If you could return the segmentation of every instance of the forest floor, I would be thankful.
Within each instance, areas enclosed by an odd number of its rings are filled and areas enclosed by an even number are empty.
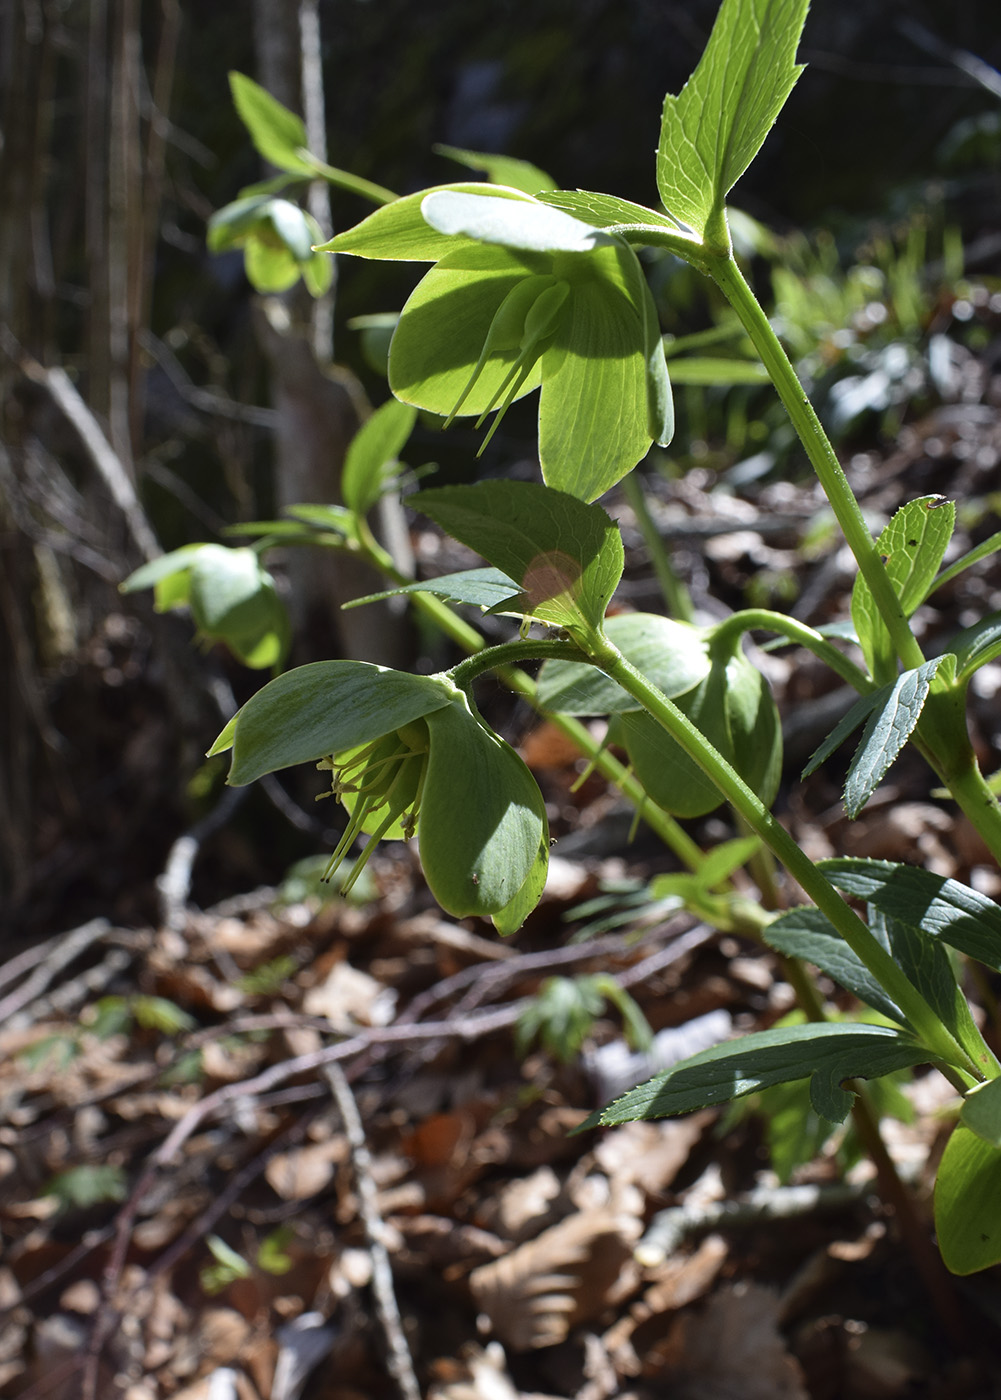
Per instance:
[[[557,839],[547,896],[521,933],[503,942],[487,926],[449,921],[430,904],[413,851],[391,846],[375,857],[354,901],[318,895],[314,870],[202,909],[191,904],[188,874],[197,846],[175,845],[159,920],[143,928],[100,917],[27,947],[0,968],[0,1393],[32,1400],[297,1400],[531,1400],[744,1400],[1001,1396],[1001,1282],[996,1271],[964,1280],[921,1275],[921,1255],[848,1130],[826,1139],[800,1093],[745,1109],[570,1135],[595,1107],[657,1068],[739,1031],[766,1027],[793,1009],[793,995],[772,953],[650,903],[645,884],[671,862],[643,828],[630,844],[631,809],[597,777],[579,780],[580,759],[543,720],[514,711],[521,751],[543,786]],[[788,769],[778,814],[811,856],[858,854],[917,862],[998,896],[1000,876],[951,805],[933,796],[920,762],[904,758],[854,824],[843,817],[837,760],[802,785],[796,775],[849,698],[812,659],[787,647],[761,656],[784,716]],[[822,503],[811,484],[728,488],[705,470],[661,489],[652,505],[661,530],[680,550],[703,534],[706,576],[690,573],[694,596],[743,598],[753,578],[798,575],[797,615],[816,624],[846,616],[853,561],[815,533]],[[849,471],[866,510],[884,521],[903,500],[942,490],[963,504],[952,558],[996,529],[997,417],[980,396],[936,410],[901,434],[892,453],[856,454]],[[546,980],[605,972],[632,994],[657,1034],[652,1058],[632,1053],[610,1004],[566,1063],[545,1046],[516,1046],[516,1025]],[[949,1087],[931,1071],[899,1085],[884,1126],[888,1148],[913,1197],[919,1240],[928,1240],[932,1168],[953,1120]],[[989,559],[918,616],[929,649],[1001,602],[1001,574]],[[971,726],[988,771],[998,766],[1001,666],[989,665],[975,680]],[[641,542],[624,504],[617,506],[631,561],[625,604],[659,608]],[[722,812],[692,827],[707,846],[735,833]],[[788,1183],[777,1175],[769,1146],[791,1164]]]

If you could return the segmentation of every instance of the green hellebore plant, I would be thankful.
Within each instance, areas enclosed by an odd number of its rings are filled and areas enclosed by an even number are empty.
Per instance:
[[[446,427],[456,415],[477,415],[479,424],[497,409],[484,448],[512,402],[541,386],[538,451],[546,484],[591,502],[628,473],[646,454],[653,441],[667,446],[674,431],[673,404],[656,309],[635,252],[624,240],[511,188],[470,184],[427,190],[386,205],[321,248],[366,257],[435,262],[404,306],[389,350],[389,383],[397,398],[446,417]]]
[[[371,836],[344,889],[355,880],[380,839],[418,837],[422,867],[431,892],[444,910],[456,917],[490,917],[501,934],[515,931],[540,898],[548,869],[549,835],[543,800],[535,780],[519,756],[481,720],[466,695],[447,675],[415,676],[359,661],[328,661],[300,667],[281,676],[258,691],[231,720],[210,750],[210,755],[232,749],[229,783],[240,786],[278,769],[309,760],[332,772],[332,791],[349,808],[349,823],[325,871],[330,878],[359,834]]]

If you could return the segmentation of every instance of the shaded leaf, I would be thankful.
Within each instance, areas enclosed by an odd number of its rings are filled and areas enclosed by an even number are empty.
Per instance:
[[[473,605],[496,610],[511,604],[514,612],[520,596],[518,585],[499,569],[488,567],[461,571],[422,581],[415,582],[353,600],[343,605],[345,610],[390,597],[421,592],[427,592],[453,603]]]
[[[918,722],[934,676],[945,657],[938,657],[911,671],[904,672],[890,687],[885,699],[878,707],[873,707],[847,776],[844,793],[845,812],[851,820],[857,817],[888,770],[903,748]]]
[[[946,1146],[937,1174],[934,1198],[936,1235],[943,1260],[951,1272],[965,1276],[1001,1263],[1001,1212],[998,1207],[1001,1196],[1001,1152],[962,1124],[955,1128]]]
[[[815,907],[803,906],[786,912],[766,927],[762,936],[768,945],[784,955],[812,963],[862,1002],[902,1025],[907,1023],[903,1014],[821,911]]]

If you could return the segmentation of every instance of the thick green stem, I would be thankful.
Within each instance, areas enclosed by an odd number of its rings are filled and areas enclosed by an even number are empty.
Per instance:
[[[895,648],[906,669],[916,669],[925,659],[912,631],[841,465],[780,341],[731,254],[702,249],[696,265],[714,279],[738,315],[759,354],[801,440],[892,639]]]
[[[944,1073],[962,1090],[983,1077],[978,1068],[875,937],[759,799],[686,716],[640,673],[606,638],[601,637],[589,649],[589,660],[629,693],[685,748],[748,825],[767,845],[823,913],[899,1007],[932,1057],[940,1061]]]

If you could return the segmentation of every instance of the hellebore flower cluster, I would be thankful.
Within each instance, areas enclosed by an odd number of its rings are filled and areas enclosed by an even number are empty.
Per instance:
[[[284,766],[311,761],[332,774],[331,790],[350,812],[347,828],[327,867],[325,878],[332,877],[360,833],[371,837],[343,888],[350,888],[380,839],[418,837],[421,861],[428,887],[442,908],[454,916],[489,916],[502,934],[515,931],[540,898],[547,874],[549,841],[544,802],[534,779],[520,757],[480,719],[467,697],[446,675],[416,676],[361,662],[329,661],[304,666],[280,676],[254,695],[221,733],[210,753],[233,750],[229,782],[239,786]]]
[[[673,406],[656,309],[635,253],[626,241],[512,188],[472,183],[440,187],[391,202],[321,247],[368,258],[434,262],[402,310],[389,352],[389,386],[399,399],[452,419],[458,414],[478,416],[478,425],[494,410],[498,411],[484,447],[513,401],[540,387],[539,454],[546,483],[590,502],[609,488],[640,461],[654,441],[666,446],[673,434]]]

